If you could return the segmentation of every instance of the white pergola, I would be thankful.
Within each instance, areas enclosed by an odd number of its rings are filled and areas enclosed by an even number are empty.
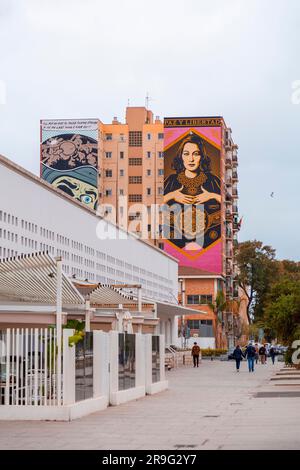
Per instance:
[[[49,254],[39,253],[35,254],[25,255],[5,260],[0,260],[0,298],[4,300],[18,302],[26,302],[56,305],[57,299],[58,281],[60,281],[61,287],[61,300],[63,305],[84,305],[85,301],[83,297],[63,272],[59,275],[58,264],[61,260],[52,258]]]
[[[62,272],[62,258],[52,258],[48,253],[34,253],[4,260],[0,260],[0,311],[5,303],[8,310],[12,311],[12,302],[16,304],[16,311],[21,308],[20,304],[25,302],[27,311],[31,309],[36,311],[37,307],[42,311],[48,308],[55,311],[58,337],[61,333],[62,311],[74,311],[84,313],[86,321],[86,330],[90,329],[91,312],[97,312],[113,310],[110,314],[127,310],[136,312],[137,317],[152,317],[154,321],[160,319],[160,332],[165,334],[170,343],[177,335],[177,326],[176,317],[186,315],[195,315],[195,313],[205,313],[189,308],[174,304],[141,297],[141,286],[137,286],[137,295],[128,294],[128,291],[122,291],[122,287],[127,290],[129,286],[84,283],[77,280],[71,280]],[[145,306],[150,307],[149,311],[145,312]]]

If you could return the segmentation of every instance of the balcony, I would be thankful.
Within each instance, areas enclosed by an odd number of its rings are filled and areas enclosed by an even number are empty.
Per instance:
[[[237,214],[238,212],[238,208],[235,204],[234,206],[233,204],[232,209],[233,214]]]
[[[238,165],[238,160],[237,156],[233,156],[232,159],[232,163],[233,167],[239,166]]]
[[[226,250],[226,257],[228,258],[232,258],[233,254],[233,251],[231,250]]]
[[[228,210],[226,210],[226,218],[227,220],[231,220],[232,218],[232,212]]]
[[[239,181],[238,180],[238,175],[236,171],[234,172],[233,172],[232,176],[232,180],[235,182]]]
[[[238,240],[237,239],[233,239],[233,244],[234,248],[237,248],[238,246]]]
[[[238,190],[235,188],[233,188],[232,191],[232,195],[234,198],[238,198]]]
[[[231,158],[226,157],[225,162],[225,167],[227,168],[231,168],[232,166],[232,162]]]
[[[232,231],[230,230],[226,230],[226,237],[227,239],[231,239],[232,237]]]
[[[232,178],[231,177],[227,177],[226,180],[226,184],[227,186],[231,186],[232,184]]]

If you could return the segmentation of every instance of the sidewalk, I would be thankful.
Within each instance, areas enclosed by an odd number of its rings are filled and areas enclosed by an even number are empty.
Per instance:
[[[0,449],[153,449],[157,450],[172,449],[186,450],[201,449],[300,449],[300,397],[279,398],[273,397],[255,398],[256,393],[269,388],[270,378],[282,367],[284,363],[257,365],[255,372],[250,374],[247,370],[246,363],[242,362],[240,374],[235,372],[233,362],[203,361],[199,368],[182,367],[167,374],[170,386],[168,391],[116,407],[111,407],[106,410],[69,423],[57,422],[0,422]]]

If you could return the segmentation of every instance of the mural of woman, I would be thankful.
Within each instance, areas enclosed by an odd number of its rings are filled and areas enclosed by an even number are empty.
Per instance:
[[[170,217],[169,229],[170,231],[170,241],[180,248],[187,250],[199,250],[208,246],[220,238],[221,230],[221,218],[220,214],[221,194],[220,179],[211,172],[211,162],[206,150],[205,144],[202,138],[196,134],[192,133],[183,139],[179,147],[172,166],[176,173],[171,174],[165,179],[164,186],[164,203],[170,206],[176,207],[180,210],[175,211],[175,215]],[[184,211],[191,215],[183,217]]]

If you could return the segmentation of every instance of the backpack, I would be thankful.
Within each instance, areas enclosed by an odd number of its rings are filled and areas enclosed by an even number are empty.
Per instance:
[[[247,356],[250,358],[255,357],[256,353],[255,347],[251,345],[250,344],[247,348]]]

